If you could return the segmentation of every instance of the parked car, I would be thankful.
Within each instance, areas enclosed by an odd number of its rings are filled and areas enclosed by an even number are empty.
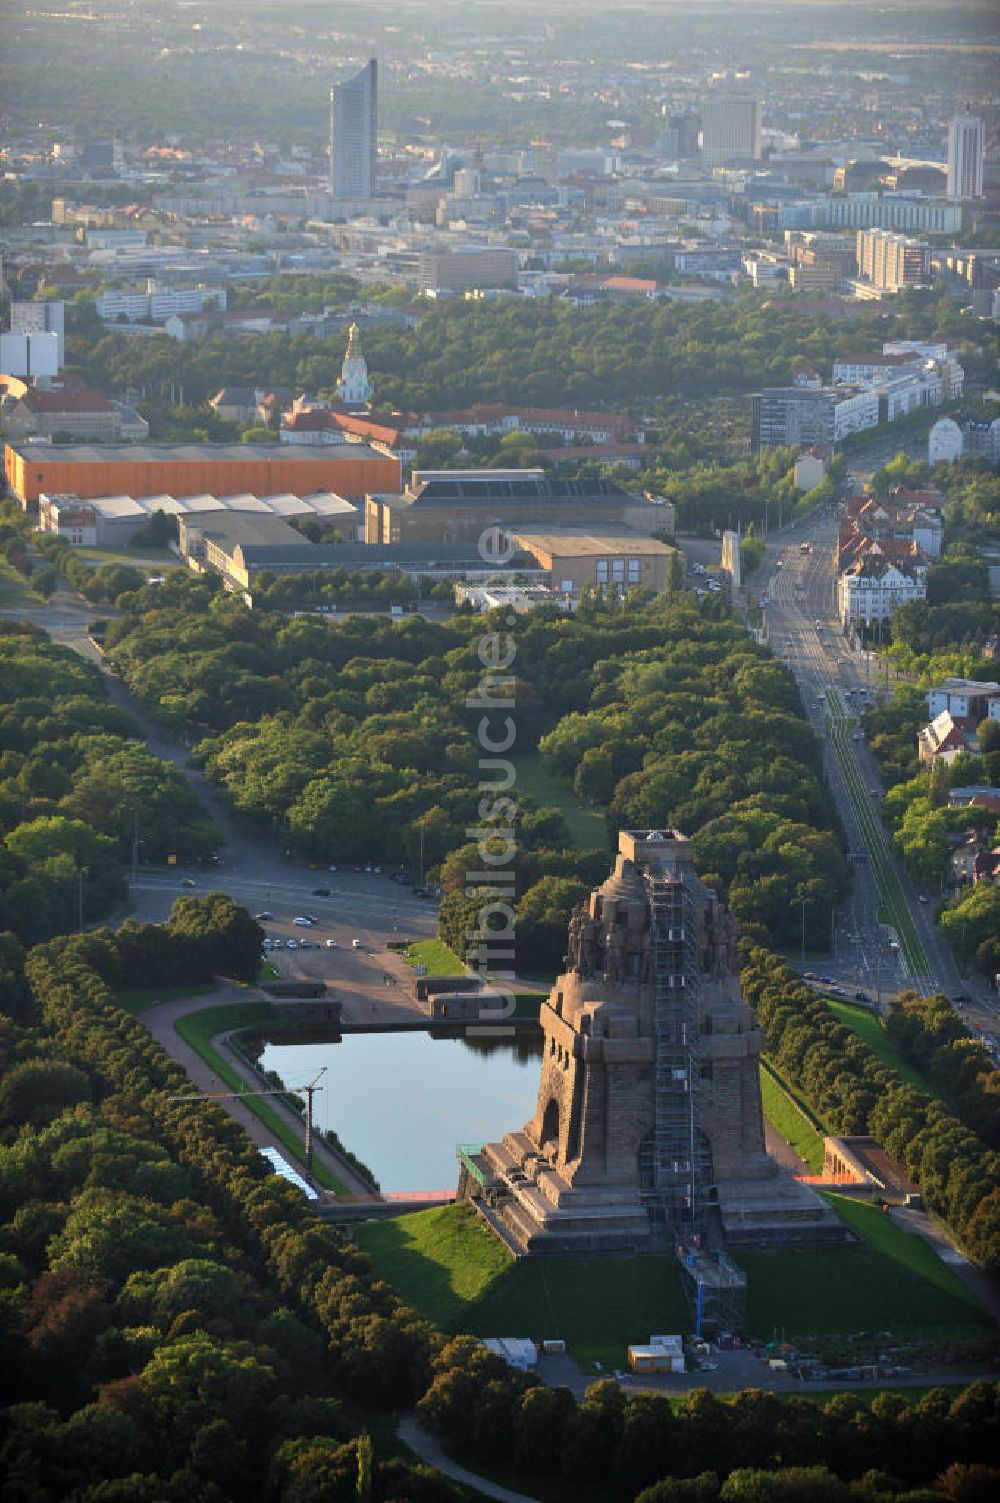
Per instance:
[[[255,915],[255,919],[259,922],[273,921],[274,917],[273,913],[266,911],[261,911]]]
[[[331,896],[331,890],[327,887],[319,887],[312,890],[312,895],[316,896],[327,897]]]
[[[290,950],[298,950],[299,946],[298,940],[294,939],[289,939],[285,947]]]
[[[339,947],[336,939],[332,938],[328,938],[325,943],[327,949],[335,949]]]
[[[352,948],[355,950],[360,950],[363,948],[362,943],[359,939],[356,938],[352,940]]]

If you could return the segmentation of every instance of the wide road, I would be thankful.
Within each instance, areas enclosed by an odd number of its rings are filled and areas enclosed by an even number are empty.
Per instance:
[[[949,949],[933,921],[934,893],[913,882],[878,814],[884,789],[878,765],[865,745],[858,722],[865,706],[886,689],[883,664],[876,656],[853,650],[842,635],[835,602],[834,552],[840,516],[829,509],[772,535],[759,573],[753,581],[762,599],[770,644],[795,675],[810,721],[824,743],[824,769],[853,855],[855,882],[851,901],[830,919],[834,959],[823,966],[845,987],[883,996],[906,986],[928,996],[938,991],[972,996],[974,1003],[963,1011],[968,1021],[991,1027],[1000,1013],[995,999],[982,979],[960,977]]]

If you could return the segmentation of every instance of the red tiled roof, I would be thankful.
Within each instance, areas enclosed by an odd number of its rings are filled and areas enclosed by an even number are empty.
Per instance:
[[[27,391],[20,400],[30,411],[40,414],[103,412],[113,411],[111,403],[100,393],[86,389],[47,391],[33,388]]]
[[[654,279],[645,279],[620,275],[607,277],[602,285],[606,288],[612,290],[652,293],[658,289],[658,282]]]
[[[294,432],[328,431],[335,426],[332,415],[326,410],[318,408],[294,413],[284,419],[282,426]]]

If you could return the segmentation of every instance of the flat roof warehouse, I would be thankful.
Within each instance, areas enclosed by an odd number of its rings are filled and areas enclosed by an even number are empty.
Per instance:
[[[178,496],[247,494],[251,496],[308,495],[325,491],[359,500],[371,492],[398,492],[401,485],[400,458],[361,442],[316,447],[283,444],[159,445],[6,444],[3,466],[8,486],[25,510],[35,506],[43,492],[78,495],[83,500],[120,496],[139,498],[158,494]]]

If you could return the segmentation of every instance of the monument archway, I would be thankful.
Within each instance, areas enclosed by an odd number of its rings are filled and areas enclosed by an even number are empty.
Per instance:
[[[542,1121],[541,1142],[542,1149],[555,1153],[558,1149],[560,1138],[560,1115],[559,1104],[555,1098],[551,1098],[546,1106]]]

